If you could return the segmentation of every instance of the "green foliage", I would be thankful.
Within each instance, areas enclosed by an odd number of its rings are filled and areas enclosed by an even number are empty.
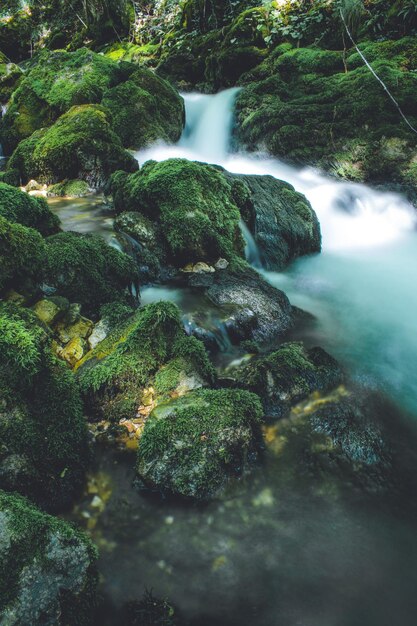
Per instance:
[[[92,612],[97,579],[95,565],[97,554],[93,545],[83,533],[62,520],[44,513],[36,508],[23,497],[0,492],[0,517],[2,521],[2,541],[0,548],[0,620],[13,618],[13,612],[31,613],[31,624],[40,624],[36,616],[35,605],[39,611],[39,595],[29,588],[25,589],[27,606],[17,606],[22,600],[21,580],[26,572],[33,571],[33,576],[40,576],[43,583],[43,598],[46,602],[42,607],[46,615],[51,609],[48,602],[60,602],[60,622],[73,626],[87,624]],[[72,576],[74,589],[68,592],[69,599],[59,598],[56,587],[53,597],[49,596],[50,590],[45,587],[49,584],[54,589],[54,576],[59,576],[58,570],[62,561],[55,561],[59,552],[54,555],[53,545],[60,548],[61,559],[68,557],[65,553],[68,549],[73,553],[75,562],[71,564],[73,569],[60,576],[63,590]]]
[[[272,153],[297,162],[309,162],[332,168],[337,160],[351,162],[363,180],[371,177],[366,160],[355,159],[355,146],[362,144],[366,153],[371,153],[371,146],[384,137],[404,139],[411,148],[415,145],[415,138],[375,78],[364,65],[355,50],[346,57],[348,72],[344,70],[342,53],[307,48],[288,51],[278,50],[247,79],[255,79],[240,94],[237,100],[239,136],[250,147],[265,147]],[[417,124],[417,109],[414,96],[417,80],[414,70],[417,49],[415,39],[407,38],[398,41],[360,43],[362,52],[392,92],[411,123]]]
[[[0,216],[11,222],[16,222],[35,229],[44,235],[49,235],[58,231],[60,222],[58,217],[52,213],[44,199],[32,197],[16,188],[0,182]]]
[[[45,251],[45,244],[40,234],[31,228],[10,222],[0,215],[0,292],[7,287],[20,288],[24,283],[29,284],[38,281],[42,274],[42,268]]]
[[[214,496],[230,477],[241,474],[248,462],[248,454],[256,450],[257,430],[262,414],[260,402],[257,396],[246,391],[221,389],[198,391],[155,409],[148,419],[139,443],[137,469],[138,473],[145,482],[164,491],[169,491],[183,496],[205,499]]]
[[[85,180],[92,188],[102,187],[111,173],[118,169],[133,171],[138,168],[136,161],[128,152],[124,150],[118,137],[111,128],[107,111],[99,105],[81,105],[72,108],[58,119],[53,126],[44,131],[39,131],[19,144],[9,162],[9,167],[18,169],[24,180],[32,178],[48,184],[58,182],[68,178]]]
[[[111,185],[114,196],[115,207],[117,211],[125,210],[138,211],[160,224],[170,257],[175,264],[200,261],[214,262],[221,256],[229,260],[243,253],[243,243],[239,228],[240,212],[233,199],[231,186],[220,170],[211,166],[182,159],[172,159],[159,163],[149,162],[138,172],[130,176],[117,173],[112,179]]]
[[[62,361],[58,361],[51,353],[48,336],[41,326],[37,317],[31,311],[4,302],[0,307],[0,384],[2,399],[0,415],[0,487],[7,490],[16,490],[47,507],[53,509],[68,505],[81,486],[88,458],[85,423],[83,417],[81,399],[72,374]]]
[[[45,282],[56,290],[57,294],[65,297],[72,302],[80,303],[87,315],[96,315],[100,306],[108,302],[119,301],[127,303],[130,299],[126,291],[137,278],[137,270],[131,258],[108,245],[100,236],[92,234],[84,234],[73,232],[63,232],[48,238],[46,242],[44,277]]]
[[[152,383],[156,373],[158,383],[157,392],[164,395],[174,390],[178,383],[178,376],[181,371],[187,374],[195,374],[205,381],[213,382],[214,372],[203,345],[195,339],[186,336],[182,326],[178,308],[170,302],[160,302],[148,305],[138,311],[135,316],[124,321],[82,361],[78,373],[81,388],[93,413],[104,413],[109,418],[117,420],[123,417],[134,417],[140,404],[144,387]],[[174,367],[170,362],[177,359]]]

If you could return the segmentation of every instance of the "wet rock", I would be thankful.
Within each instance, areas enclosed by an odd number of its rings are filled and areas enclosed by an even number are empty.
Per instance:
[[[216,270],[225,270],[229,266],[229,262],[225,259],[221,258],[219,258],[214,267],[215,267]]]
[[[192,270],[195,273],[199,273],[197,274],[204,273],[212,273],[216,270],[211,266],[206,263],[202,262],[197,262],[199,263],[194,264]]]
[[[33,309],[38,318],[44,323],[48,325],[52,325],[60,313],[60,309],[54,302],[45,299],[38,302],[34,305]]]
[[[243,175],[229,175],[231,178],[245,184],[249,190],[249,196],[246,201],[245,209],[248,225],[253,234],[261,256],[263,266],[269,270],[281,270],[292,260],[304,255],[321,252],[321,239],[320,226],[316,215],[309,202],[303,194],[299,193],[288,183],[278,180],[271,176]]]
[[[0,493],[0,562],[7,572],[7,577],[2,576],[0,582],[0,623],[5,624],[30,624],[34,626],[51,625],[74,626],[81,623],[89,623],[94,609],[97,577],[95,568],[96,552],[92,544],[86,536],[65,522],[52,517],[37,509],[22,497]]]
[[[246,391],[221,389],[195,391],[177,399],[156,407],[147,420],[139,444],[137,462],[137,471],[144,484],[162,491],[202,500],[211,498],[223,488],[231,478],[241,476],[260,450],[259,426],[262,410],[258,397]]]
[[[80,361],[86,352],[87,342],[80,337],[75,337],[71,339],[63,349],[59,351],[59,356],[64,360],[73,368],[79,360]]]
[[[247,268],[232,272],[231,271],[217,272],[213,275],[213,282],[206,290],[207,297],[216,305],[222,307],[234,307],[235,333],[245,339],[253,339],[260,342],[268,342],[276,339],[292,327],[293,323],[292,308],[286,295],[281,291],[271,286],[251,268]]]
[[[63,324],[57,325],[56,331],[60,340],[64,343],[68,342],[75,339],[87,339],[91,333],[94,327],[94,325],[92,321],[84,317],[80,317],[75,323],[69,326]]]
[[[92,350],[102,341],[106,338],[110,331],[110,325],[106,319],[102,319],[95,325],[88,339],[88,343],[91,350]]]
[[[342,371],[336,360],[320,348],[306,349],[302,343],[285,343],[277,350],[266,355],[261,355],[253,358],[236,372],[236,378],[239,384],[250,390],[255,392],[261,397],[266,415],[271,418],[282,418],[288,414],[292,406],[315,391],[327,391],[341,385],[343,378]]]

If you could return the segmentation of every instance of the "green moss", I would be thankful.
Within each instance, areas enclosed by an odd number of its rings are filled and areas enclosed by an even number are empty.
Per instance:
[[[96,315],[101,305],[118,300],[124,302],[129,300],[127,290],[136,279],[137,275],[136,267],[130,257],[108,245],[100,236],[91,234],[84,234],[73,232],[65,232],[49,237],[46,241],[46,247],[44,277],[45,282],[56,290],[58,294],[82,305],[86,315]]]
[[[21,225],[10,222],[0,215],[0,292],[9,287],[18,288],[24,284],[34,283],[41,277],[45,251],[45,244],[40,234],[34,230]]]
[[[138,211],[147,217],[159,223],[167,246],[170,259],[177,265],[189,262],[204,261],[215,262],[220,256],[230,260],[243,253],[243,243],[239,228],[240,214],[233,197],[232,187],[220,170],[211,166],[182,159],[172,159],[159,163],[149,162],[138,172],[130,176],[117,173],[112,179],[112,188],[116,211],[127,210]]]
[[[51,184],[70,178],[84,180],[93,188],[102,187],[112,172],[119,169],[130,171],[137,169],[136,161],[122,146],[118,137],[111,128],[108,112],[100,106],[92,105],[75,106],[58,119],[53,126],[44,131],[39,131],[19,144],[8,164],[10,168],[18,169],[23,180],[34,178],[40,182]]]
[[[159,139],[169,142],[177,142],[181,135],[184,121],[184,107],[183,100],[173,88],[168,83],[151,72],[144,69],[138,69],[130,76],[129,80],[107,91],[102,101],[103,105],[112,113],[112,127],[121,139],[124,146],[137,149],[147,146]]]
[[[22,70],[16,65],[12,63],[8,63],[6,59],[0,57],[0,104],[7,104],[13,92],[17,87],[23,75]]]
[[[53,509],[68,505],[81,486],[88,458],[85,423],[83,418],[81,399],[72,374],[63,363],[52,355],[49,344],[50,340],[35,314],[28,310],[7,303],[0,305],[0,384],[2,399],[0,414],[0,487],[7,490],[16,490],[47,507]]]
[[[378,161],[386,170],[387,159],[375,157],[374,144],[395,139],[406,143],[401,162],[387,174],[391,180],[401,182],[416,150],[415,137],[405,123],[381,86],[355,52],[347,55],[346,64],[348,71],[344,70],[342,53],[311,48],[287,50],[280,48],[244,79],[249,83],[237,98],[238,136],[250,148],[265,148],[273,154],[297,162],[318,164],[350,179],[359,180],[381,180],[385,175],[378,165]],[[417,109],[414,96],[417,80],[414,70],[417,53],[415,38],[405,38],[398,41],[361,43],[360,47],[376,71],[391,91],[412,124],[417,125]],[[356,144],[361,144],[364,148],[361,158],[357,158]]]
[[[0,215],[11,222],[16,222],[35,229],[44,235],[49,235],[58,231],[60,222],[57,216],[52,213],[44,199],[32,197],[16,188],[0,182]]]
[[[82,47],[78,52],[70,53],[63,51],[43,52],[35,57],[29,70],[14,93],[8,110],[2,122],[0,132],[5,149],[10,152],[14,149],[19,141],[31,135],[34,131],[51,124],[62,114],[75,105],[91,103],[99,103],[106,89],[110,88],[120,80],[118,65],[108,59]]]
[[[83,197],[92,192],[88,185],[85,181],[77,180],[66,180],[62,182],[48,187],[48,196],[51,197],[77,197],[75,198]]]
[[[260,402],[257,396],[246,391],[224,389],[215,391],[211,390],[197,391],[167,405],[158,407],[147,420],[144,431],[139,443],[137,469],[139,476],[149,485],[184,496],[205,499],[212,497],[231,477],[240,475],[248,463],[248,455],[257,449],[257,430],[262,414]]]
[[[31,624],[41,624],[43,618],[54,618],[59,614],[59,623],[77,626],[89,623],[92,616],[97,578],[95,564],[97,557],[95,548],[83,533],[65,522],[42,512],[29,503],[25,498],[0,492],[0,519],[2,541],[0,547],[0,620],[6,623],[25,623],[29,617]],[[42,594],[38,593],[36,584],[42,579]]]
[[[203,381],[213,382],[214,372],[203,345],[195,339],[186,336],[182,326],[178,308],[171,303],[161,302],[148,305],[136,313],[134,317],[122,322],[116,330],[85,357],[78,370],[80,385],[93,414],[103,414],[115,421],[122,417],[131,418],[135,417],[145,387],[153,383],[156,374],[157,392],[163,396],[175,390],[181,373],[197,375]]]
[[[267,415],[271,417],[284,417],[288,412],[290,407],[314,391],[326,391],[339,385],[342,381],[342,373],[337,362],[321,348],[314,348],[307,350],[302,343],[285,343],[276,351],[254,358],[237,372],[237,382],[247,389],[260,395]]]

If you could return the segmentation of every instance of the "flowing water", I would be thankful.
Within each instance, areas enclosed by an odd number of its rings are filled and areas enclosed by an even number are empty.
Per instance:
[[[326,487],[314,475],[307,487],[297,474],[289,481],[285,480],[291,465],[272,449],[267,452],[265,464],[233,488],[225,498],[203,507],[182,505],[174,501],[150,498],[132,489],[134,459],[106,450],[97,451],[95,485],[79,504],[75,518],[84,520],[100,550],[100,569],[105,603],[99,624],[118,624],[118,607],[128,599],[140,598],[145,587],[177,604],[193,626],[414,626],[417,622],[417,535],[414,517],[386,497],[382,501],[350,494],[336,481]],[[287,292],[292,302],[318,316],[314,332],[307,340],[325,347],[347,365],[355,376],[384,389],[417,415],[417,378],[414,371],[417,355],[417,294],[413,284],[413,270],[417,270],[417,241],[414,209],[399,195],[375,191],[365,186],[335,181],[311,169],[299,170],[263,155],[228,154],[235,89],[215,96],[187,95],[187,126],[177,146],[157,145],[136,155],[141,164],[150,158],[160,160],[176,156],[217,163],[233,172],[270,174],[291,183],[309,198],[321,221],[324,253],[297,261],[284,273],[263,272],[269,281]],[[151,287],[142,292],[143,303],[164,298],[176,301],[186,314],[191,301],[186,293],[171,288]],[[255,265],[260,264],[255,243],[242,226],[246,235],[248,259]],[[97,490],[107,506],[95,509],[94,494]]]

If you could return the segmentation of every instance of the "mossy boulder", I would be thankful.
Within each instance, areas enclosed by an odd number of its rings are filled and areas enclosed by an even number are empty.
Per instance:
[[[262,265],[269,270],[281,270],[289,264],[294,259],[304,255],[321,252],[321,238],[320,227],[317,216],[311,205],[304,195],[298,192],[289,184],[269,176],[243,175],[231,175],[233,180],[239,181],[245,185],[249,190],[245,204],[244,216],[247,220],[247,224],[253,235],[261,256]]]
[[[266,439],[272,452],[276,453],[277,471],[296,478],[298,484],[302,481],[315,484],[320,480],[339,489],[352,489],[376,494],[385,492],[401,500],[414,489],[416,463],[415,430],[410,424],[409,418],[383,394],[362,387],[349,384],[348,388],[342,385],[329,393],[315,393],[294,407],[288,419],[279,421],[266,429]]]
[[[176,91],[169,83],[148,70],[141,68],[131,74],[128,80],[107,91],[103,97],[102,104],[111,112],[113,129],[120,138],[125,147],[137,149],[145,147],[158,140],[162,140],[169,143],[178,141],[183,129],[185,117],[183,100]]]
[[[67,178],[85,180],[93,189],[102,187],[113,172],[120,169],[132,172],[137,169],[137,163],[131,154],[122,147],[119,137],[112,130],[108,111],[99,105],[80,105],[72,108],[58,119],[50,128],[37,131],[27,139],[22,140],[7,164],[9,168],[18,170],[22,181],[26,182],[31,179],[48,184],[58,183]]]
[[[10,99],[13,92],[17,87],[23,75],[23,73],[19,66],[13,63],[8,62],[6,58],[0,54],[0,105],[6,105]]]
[[[149,417],[139,443],[137,466],[138,474],[145,484],[161,491],[201,500],[206,500],[218,494],[231,478],[241,476],[259,452],[259,427],[262,414],[262,409],[258,396],[245,391],[220,389],[196,391],[180,399],[157,407]]]
[[[187,337],[182,325],[178,308],[172,303],[160,302],[145,306],[134,315],[118,324],[113,332],[82,360],[77,370],[80,385],[91,417],[105,418],[117,423],[120,419],[133,419],[137,417],[138,409],[143,403],[144,388],[154,387],[156,397],[163,399],[181,393],[179,388],[184,379],[193,379],[192,386],[204,386],[213,382],[214,373],[203,344],[193,337]]]
[[[89,457],[85,422],[83,418],[81,398],[72,374],[64,364],[52,355],[49,336],[34,313],[6,302],[0,305],[0,382],[1,394],[0,417],[0,488],[10,491],[18,491],[46,507],[55,510],[68,505],[80,489]]]
[[[342,372],[336,360],[319,347],[307,349],[300,343],[285,343],[277,350],[268,354],[255,357],[236,372],[236,377],[239,385],[258,394],[262,400],[266,416],[270,418],[282,418],[288,414],[292,406],[315,391],[322,392],[328,391],[340,385],[343,379]]]
[[[124,62],[119,63],[107,56],[82,48],[74,52],[67,52],[62,50],[41,52],[30,62],[26,72],[12,96],[9,107],[0,125],[0,137],[7,155],[13,152],[20,141],[29,137],[36,131],[50,126],[62,115],[75,106],[90,104],[103,104],[109,109],[114,130],[125,146],[138,149],[158,139],[175,142],[181,134],[184,120],[184,105],[181,97],[168,83],[145,68],[138,68],[136,64]]]
[[[140,171],[129,176],[123,173],[116,173],[112,178],[111,185],[116,211],[137,211],[159,225],[164,238],[169,260],[177,266],[200,261],[214,262],[220,257],[230,260],[243,255],[243,242],[239,227],[240,212],[234,197],[232,184],[228,181],[220,169],[202,163],[190,162],[184,159],[171,159],[160,163],[147,162]]]
[[[90,623],[95,607],[95,595],[97,580],[96,564],[97,556],[95,548],[89,539],[83,533],[67,523],[40,511],[21,496],[7,494],[0,491],[0,623],[5,624],[29,624],[36,626],[47,624],[78,626]]]
[[[103,56],[83,48],[73,53],[62,51],[42,52],[33,59],[29,68],[13,95],[9,108],[1,123],[0,134],[6,152],[11,153],[20,141],[30,136],[33,132],[51,124],[61,115],[69,110],[72,106],[91,103],[96,104],[100,102],[105,90],[117,84],[121,78],[119,66]]]
[[[237,136],[240,142],[251,149],[265,149],[275,155],[297,163],[317,164],[348,179],[380,181],[387,175],[384,161],[374,157],[376,144],[394,138],[405,142],[400,165],[389,174],[390,181],[406,183],[406,175],[412,165],[416,152],[416,136],[402,119],[400,114],[380,84],[365,65],[355,50],[347,53],[345,72],[342,52],[307,48],[288,49],[288,45],[278,46],[265,62],[242,78],[244,88],[237,98]],[[415,38],[409,37],[397,41],[373,42],[361,42],[360,49],[395,97],[411,124],[417,126],[417,109],[414,97],[417,81],[414,68],[417,51]]]
[[[52,212],[43,198],[32,197],[16,188],[0,182],[0,216],[11,222],[18,223],[36,229],[44,236],[58,232],[60,222],[58,217]]]
[[[21,289],[32,291],[42,276],[44,257],[45,259],[45,246],[43,238],[38,231],[19,224],[10,222],[0,215],[0,293],[8,288]]]
[[[90,194],[92,190],[86,182],[81,180],[65,180],[60,183],[55,184],[50,186],[47,191],[48,197],[66,197],[79,198],[84,197]]]
[[[106,303],[118,300],[127,303],[133,300],[129,290],[131,286],[137,279],[137,270],[131,258],[107,244],[100,236],[93,234],[84,234],[73,232],[62,232],[47,238],[45,256],[44,281],[56,294],[65,297],[72,302],[76,302],[82,305],[84,312],[88,315],[96,316],[100,307]]]

